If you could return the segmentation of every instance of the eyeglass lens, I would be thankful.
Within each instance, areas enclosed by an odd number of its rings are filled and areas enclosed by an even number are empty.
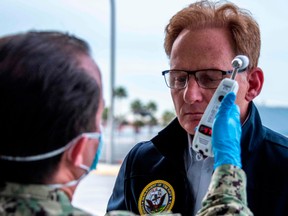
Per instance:
[[[217,88],[220,82],[223,78],[223,72],[219,70],[207,70],[192,72],[177,70],[170,70],[169,72],[165,74],[165,80],[168,87],[176,89],[181,89],[186,87],[189,79],[189,75],[193,75],[196,81],[200,87],[207,88]]]

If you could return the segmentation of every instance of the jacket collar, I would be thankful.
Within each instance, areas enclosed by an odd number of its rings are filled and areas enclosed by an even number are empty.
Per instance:
[[[242,154],[242,158],[246,156],[247,154],[257,150],[260,146],[265,136],[265,130],[263,130],[263,128],[260,116],[258,111],[254,103],[252,101],[249,106],[250,113],[246,122],[243,124],[242,129],[241,146]]]
[[[177,118],[175,118],[170,124],[161,131],[151,140],[154,144],[157,149],[166,157],[171,159],[180,161],[180,157],[183,161],[183,156],[185,149],[188,145],[187,133],[181,126]],[[265,130],[263,130],[262,124],[259,113],[254,103],[251,102],[248,109],[250,112],[246,122],[243,124],[242,129],[241,145],[242,153],[242,157],[246,158],[246,155],[252,152],[257,150],[260,146],[265,136]]]
[[[187,133],[181,126],[177,118],[175,118],[170,124],[161,131],[151,140],[157,149],[167,158],[180,165],[184,167],[184,152],[188,145],[188,140]],[[248,117],[246,121],[242,126],[241,148],[241,152],[242,158],[247,158],[248,154],[258,149],[260,146],[265,136],[265,130],[263,130],[262,124],[259,113],[254,103],[251,102],[248,109],[250,112]]]
[[[161,131],[151,140],[155,146],[167,159],[171,160],[176,167],[183,167],[183,171],[185,170],[184,159],[184,152],[186,147],[187,149],[188,145],[188,137],[187,133],[181,126],[177,118],[175,118],[170,124]]]

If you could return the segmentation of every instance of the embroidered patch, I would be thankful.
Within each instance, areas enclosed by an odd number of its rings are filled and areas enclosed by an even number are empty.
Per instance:
[[[142,190],[142,191],[139,198],[138,205],[138,209],[141,215],[144,214],[161,213],[159,212],[169,211],[173,208],[175,200],[175,193],[173,187],[167,182],[163,180],[156,180],[151,182]]]

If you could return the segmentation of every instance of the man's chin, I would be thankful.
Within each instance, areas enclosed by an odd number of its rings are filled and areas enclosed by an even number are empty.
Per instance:
[[[184,128],[186,132],[192,135],[194,135],[196,128],[197,127],[199,122],[196,123],[198,124],[185,124]]]
[[[180,124],[185,131],[190,134],[194,135],[196,128],[198,125],[200,121],[200,119],[197,119],[187,118],[185,119],[179,119]]]

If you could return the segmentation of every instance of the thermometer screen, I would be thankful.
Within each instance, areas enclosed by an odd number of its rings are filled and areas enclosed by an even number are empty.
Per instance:
[[[212,128],[209,127],[204,125],[200,125],[199,132],[203,133],[204,135],[211,136],[212,134]]]

